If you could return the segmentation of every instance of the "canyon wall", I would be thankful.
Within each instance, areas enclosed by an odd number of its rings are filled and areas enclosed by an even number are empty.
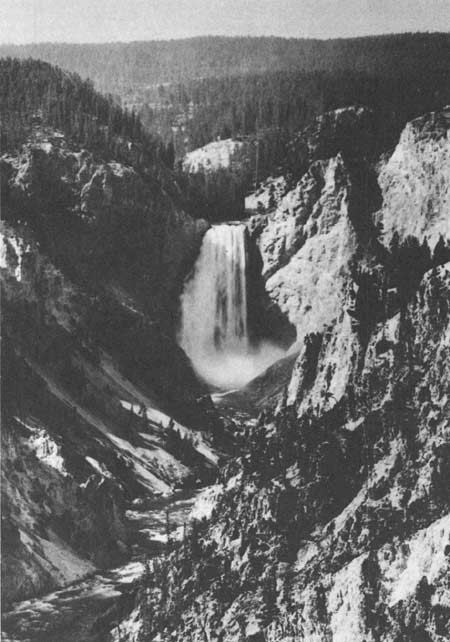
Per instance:
[[[102,162],[93,153],[73,148],[60,132],[39,127],[19,154],[1,157],[3,213],[0,267],[2,282],[2,365],[4,369],[2,400],[3,594],[6,602],[39,594],[129,558],[129,545],[125,509],[136,498],[162,493],[193,483],[213,469],[217,460],[205,435],[217,421],[208,404],[207,392],[195,377],[188,359],[175,342],[176,302],[185,275],[194,261],[208,223],[194,220],[182,211],[155,180],[146,179],[132,168],[113,161]],[[184,452],[174,446],[181,437],[187,441]]]
[[[450,114],[447,110],[425,116],[407,125],[395,149],[379,158],[350,148],[329,158],[315,159],[291,189],[267,201],[267,209],[248,222],[250,231],[261,252],[268,295],[296,327],[298,355],[293,366],[269,370],[270,386],[277,374],[285,380],[277,402],[264,406],[258,396],[268,392],[261,379],[247,390],[263,410],[255,426],[243,430],[240,456],[222,472],[210,521],[195,524],[185,542],[149,579],[144,625],[151,639],[169,623],[182,639],[198,640],[297,642],[304,641],[442,642],[450,636],[450,612],[448,604],[450,391],[449,342],[450,260],[447,205]],[[162,580],[173,600],[159,600],[157,588]]]

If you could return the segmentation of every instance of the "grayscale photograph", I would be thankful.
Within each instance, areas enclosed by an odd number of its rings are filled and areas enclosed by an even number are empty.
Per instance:
[[[1,642],[450,642],[450,0],[0,0],[1,547]]]

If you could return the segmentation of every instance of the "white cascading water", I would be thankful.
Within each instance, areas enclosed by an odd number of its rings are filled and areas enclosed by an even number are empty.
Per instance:
[[[249,339],[247,297],[246,229],[244,225],[236,224],[219,224],[209,229],[204,237],[200,253],[191,276],[187,281],[181,299],[181,319],[178,339],[181,346],[190,358],[198,374],[211,385],[223,389],[237,388],[245,384],[281,355],[279,350],[272,346],[264,353],[251,347]]]

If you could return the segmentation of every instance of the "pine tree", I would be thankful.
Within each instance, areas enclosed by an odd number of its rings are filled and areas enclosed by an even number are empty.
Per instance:
[[[450,261],[450,242],[444,240],[444,238],[441,234],[437,243],[434,249],[432,262],[434,266],[442,265]]]
[[[167,506],[165,513],[165,525],[166,545],[166,549],[169,553],[172,547],[171,530],[172,530],[170,520],[170,512],[168,507]]]

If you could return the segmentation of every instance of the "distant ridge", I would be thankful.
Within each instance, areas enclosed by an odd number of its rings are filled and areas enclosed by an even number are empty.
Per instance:
[[[100,90],[113,91],[126,87],[143,87],[163,83],[183,82],[198,78],[260,73],[268,71],[301,71],[305,72],[345,70],[380,74],[384,76],[397,75],[399,71],[413,68],[427,70],[430,64],[450,67],[450,33],[407,33],[400,34],[324,40],[271,37],[243,37],[209,36],[167,41],[146,41],[88,44],[43,43],[24,45],[0,45],[0,57],[38,58],[92,79]]]

